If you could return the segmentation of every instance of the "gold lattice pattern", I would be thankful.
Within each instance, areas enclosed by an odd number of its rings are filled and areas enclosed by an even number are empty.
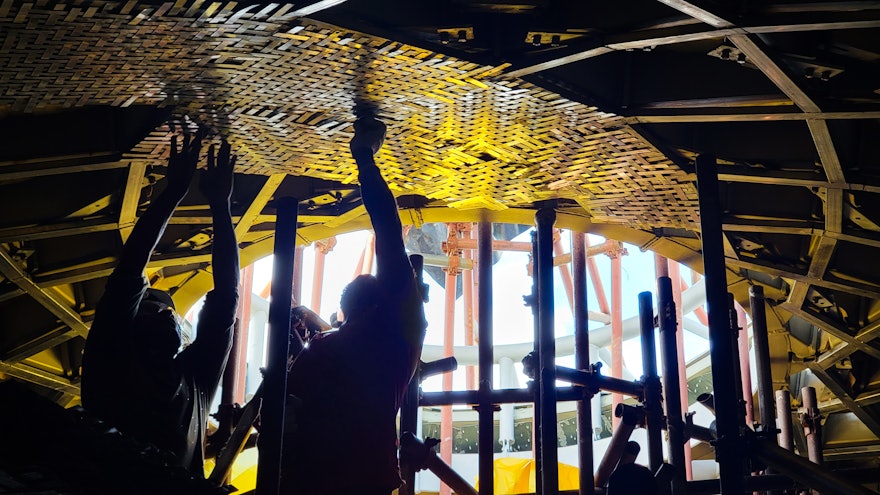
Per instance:
[[[396,194],[420,194],[454,208],[502,209],[553,198],[575,199],[596,222],[612,222],[638,226],[693,226],[697,217],[696,191],[692,179],[615,116],[569,100],[518,79],[503,76],[503,67],[482,66],[414,47],[294,17],[292,5],[237,6],[234,2],[181,1],[153,6],[129,2],[24,2],[4,0],[0,3],[0,112],[42,112],[87,105],[175,105],[176,111],[227,136],[239,156],[240,172],[258,174],[291,173],[344,182],[354,181],[354,165],[347,150],[355,101],[370,100],[389,126],[389,136],[378,160]],[[158,132],[134,151],[159,158],[168,151]]]

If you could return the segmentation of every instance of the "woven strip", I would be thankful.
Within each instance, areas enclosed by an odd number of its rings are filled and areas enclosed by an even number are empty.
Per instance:
[[[175,105],[175,111],[229,139],[239,157],[239,172],[254,174],[290,173],[349,183],[356,181],[354,164],[347,150],[355,100],[371,101],[389,127],[389,137],[377,160],[396,194],[420,194],[453,208],[505,209],[555,197],[577,201],[594,222],[618,223],[636,227],[696,227],[697,197],[693,180],[618,118],[517,79],[503,77],[503,67],[482,66],[414,47],[291,16],[292,5],[238,6],[233,2],[180,1],[157,6],[126,2],[26,2],[2,0],[0,9],[0,113],[46,112],[87,105]],[[167,155],[167,127],[161,127],[131,152],[138,157],[160,160]]]

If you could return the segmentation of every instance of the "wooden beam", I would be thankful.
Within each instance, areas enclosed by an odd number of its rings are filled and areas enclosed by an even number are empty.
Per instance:
[[[822,111],[796,83],[747,35],[733,35],[728,38],[746,57],[754,65],[760,70],[787,96],[803,111],[807,113],[818,113]]]
[[[819,403],[819,407],[821,414],[828,414],[847,411],[849,410],[843,402],[839,399],[833,399]],[[859,406],[864,407],[875,404],[880,403],[880,390],[873,390],[859,394],[859,395],[853,398]]]
[[[807,124],[812,136],[828,181],[832,183],[844,183],[845,179],[841,164],[837,154],[826,122],[819,120],[808,120]]]
[[[261,216],[262,210],[275,193],[287,174],[273,174],[267,178],[260,190],[245,212],[241,217],[235,227],[236,238],[241,239]]]
[[[31,279],[19,266],[9,253],[4,249],[0,248],[0,271],[13,283],[23,290],[79,335],[85,337],[88,332],[89,326],[82,321],[79,315],[72,310],[62,299],[58,294],[51,289],[44,290],[35,283]]]
[[[4,161],[0,162],[0,181],[28,179],[47,176],[108,170],[122,168],[128,165],[128,161],[119,160],[119,153],[113,152],[105,153],[91,153],[24,160]]]
[[[848,20],[828,19],[824,21],[813,21],[802,24],[792,24],[788,23],[769,25],[736,27],[730,22],[692,3],[678,0],[657,0],[711,26],[708,30],[699,25],[683,24],[655,29],[643,30],[612,36],[587,48],[555,58],[512,70],[505,74],[510,77],[521,77],[621,50],[636,50],[644,48],[737,36],[744,37],[749,34],[758,34],[847,29],[863,29],[880,26],[880,20]]]
[[[807,366],[814,375],[830,390],[838,397],[841,401],[874,435],[880,439],[880,420],[872,413],[867,409],[863,407],[852,397],[850,393],[840,382],[836,377],[831,375],[828,371],[815,363],[807,363]]]
[[[880,350],[867,343],[859,340],[848,332],[847,329],[841,327],[838,323],[798,307],[792,306],[787,303],[780,305],[782,308],[792,314],[797,316],[827,333],[835,337],[853,347],[877,359],[880,359]]]
[[[808,172],[776,171],[746,169],[742,167],[718,167],[721,168],[718,175],[719,181],[732,182],[738,182],[784,186],[807,187],[807,188],[820,187],[826,187],[830,184],[820,173]]]
[[[137,208],[141,193],[144,176],[146,169],[146,164],[141,161],[132,161],[130,164],[119,213],[118,222],[118,227],[123,244],[127,240],[136,221]]]
[[[0,371],[18,379],[32,383],[45,388],[76,396],[80,396],[80,388],[78,384],[74,384],[69,380],[65,378],[22,363],[7,363],[0,360]]]
[[[16,363],[45,350],[50,349],[77,336],[79,334],[66,326],[61,326],[24,344],[15,347],[3,354],[2,360],[7,363]]]
[[[106,218],[93,218],[95,219],[79,220],[68,222],[45,225],[5,228],[0,230],[0,242],[25,241],[69,236],[87,234],[112,230],[117,230],[117,223]]]
[[[874,299],[880,298],[880,287],[876,286],[852,282],[847,283],[816,279],[812,279],[804,274],[800,274],[781,267],[735,259],[727,257],[725,261],[728,266],[747,269],[762,272],[771,275],[808,283],[814,285],[857,295]]]
[[[667,115],[644,115],[632,116],[624,118],[624,122],[631,125],[640,124],[687,123],[760,122],[783,121],[837,120],[843,120],[880,119],[880,111],[866,111],[864,112],[832,112],[810,113],[771,113],[721,114]]]
[[[691,2],[683,0],[658,0],[659,2],[672,8],[682,13],[709,25],[716,28],[724,28],[734,26],[731,22]]]

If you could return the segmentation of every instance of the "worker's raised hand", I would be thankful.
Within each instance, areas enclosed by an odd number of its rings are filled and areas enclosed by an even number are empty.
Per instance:
[[[193,176],[197,167],[201,147],[202,131],[198,131],[193,135],[184,133],[182,149],[178,149],[178,138],[175,134],[171,139],[171,145],[168,166],[168,171],[166,177],[168,182],[167,189],[170,193],[178,195],[182,198],[188,191]]]
[[[360,152],[368,151],[373,154],[376,154],[384,143],[386,132],[386,127],[384,123],[372,117],[358,119],[354,124],[355,133],[350,143],[350,148],[353,154]]]
[[[220,144],[219,153],[215,154],[215,145],[210,145],[207,156],[207,168],[201,172],[199,188],[202,193],[208,200],[210,205],[227,205],[231,197],[236,157],[231,155],[231,147],[225,140]]]

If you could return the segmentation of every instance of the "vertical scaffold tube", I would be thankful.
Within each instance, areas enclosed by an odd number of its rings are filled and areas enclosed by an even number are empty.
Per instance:
[[[649,466],[651,472],[656,473],[663,463],[662,440],[662,411],[660,383],[657,368],[653,305],[651,291],[638,294],[641,337],[641,348],[643,371],[643,379],[645,388],[644,401],[646,416],[647,435]]]
[[[710,353],[716,410],[716,420],[718,439],[716,446],[716,460],[719,464],[721,495],[742,495],[744,485],[741,466],[740,441],[737,415],[740,410],[735,384],[739,377],[733,374],[734,349],[729,327],[726,278],[720,202],[716,159],[709,155],[699,155],[696,160],[696,168],[701,230],[710,341]]]
[[[772,384],[772,378],[770,362],[768,331],[767,327],[765,302],[763,288],[759,286],[751,286],[749,290],[756,372],[760,419],[764,431],[771,432],[776,429],[776,423],[774,415],[775,405]]]
[[[806,438],[808,457],[812,463],[823,465],[823,455],[821,439],[821,416],[819,411],[815,387],[802,387],[801,392],[804,411],[802,418],[802,424]]]
[[[675,468],[675,472],[672,482],[672,495],[684,494],[686,477],[686,463],[684,447],[684,441],[682,410],[680,397],[681,393],[679,377],[680,372],[677,348],[677,315],[671,279],[667,276],[658,278],[658,310],[661,344],[661,354],[663,369],[663,391],[665,398],[668,437],[669,461]]]
[[[589,355],[589,343],[586,250],[585,233],[571,232],[571,250],[572,256],[575,346],[575,368],[585,371],[590,368]],[[594,486],[593,471],[594,460],[593,455],[592,412],[591,405],[592,395],[585,391],[585,395],[577,404],[579,471],[579,479],[580,495],[592,495]]]
[[[493,405],[490,398],[493,387],[493,361],[492,276],[492,223],[483,220],[479,225],[478,238],[478,253],[479,285],[478,290],[479,380],[478,431],[480,495],[494,495],[494,436]]]
[[[532,430],[533,457],[535,461],[536,495],[543,495],[543,485],[544,471],[542,467],[540,426],[541,422],[541,394],[540,377],[537,372],[533,382],[534,400]],[[530,301],[533,316],[534,338],[534,353],[539,353],[540,331],[540,316],[538,310],[539,289],[538,289],[541,267],[537,262],[538,244],[538,238],[537,231],[532,230],[531,234],[532,254],[532,294],[526,298]]]
[[[745,427],[746,423],[746,416],[742,377],[741,362],[739,352],[739,316],[737,312],[735,299],[732,293],[727,293],[728,307],[728,316],[730,332],[729,337],[731,340],[731,350],[733,359],[734,389],[736,394],[737,408],[737,419],[739,427]]]
[[[538,308],[539,338],[538,345],[539,365],[540,433],[540,454],[543,473],[543,495],[556,495],[558,491],[557,412],[555,381],[556,377],[555,364],[554,302],[553,281],[553,226],[556,216],[555,210],[551,208],[542,208],[536,213],[537,247],[536,265],[540,267],[538,271]]]
[[[776,409],[779,432],[777,438],[777,442],[779,446],[788,451],[793,451],[794,447],[791,411],[791,396],[789,390],[778,390],[776,393]]]
[[[419,391],[421,379],[421,365],[415,371],[403,399],[400,412],[399,437],[402,438],[408,433],[416,437],[418,428]],[[404,482],[399,489],[400,495],[415,495],[415,477],[416,467],[412,464],[412,460],[401,454],[401,475]],[[417,283],[421,287],[423,283],[424,259],[422,255],[410,255],[410,261]],[[422,303],[426,302],[424,293]]]
[[[289,353],[298,354],[301,348],[290,349],[290,316],[294,267],[298,200],[286,196],[278,201],[274,247],[274,255],[269,318],[268,357],[264,381],[265,391],[261,412],[261,437],[259,445],[259,454],[256,491],[257,495],[277,495],[280,487],[280,471],[283,442],[286,392],[287,388],[287,365]]]

